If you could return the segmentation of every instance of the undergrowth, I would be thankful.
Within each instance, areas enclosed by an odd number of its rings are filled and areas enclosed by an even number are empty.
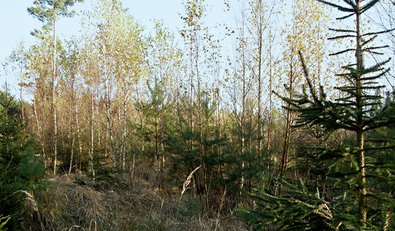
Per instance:
[[[50,180],[52,187],[48,190],[34,193],[39,208],[37,214],[32,214],[29,229],[38,230],[152,230],[243,230],[244,224],[237,217],[230,215],[224,215],[212,217],[201,211],[201,204],[191,196],[187,195],[180,200],[179,194],[171,193],[164,193],[154,189],[144,181],[136,181],[131,184],[124,183],[120,180],[114,183],[102,180],[91,181],[88,177],[78,175],[63,175]]]

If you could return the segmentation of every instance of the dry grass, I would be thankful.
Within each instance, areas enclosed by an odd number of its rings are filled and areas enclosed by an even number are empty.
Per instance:
[[[51,180],[53,186],[48,192],[40,193],[36,193],[36,197],[41,215],[41,222],[47,230],[156,230],[243,230],[245,227],[243,223],[234,216],[223,217],[223,216],[211,218],[205,215],[200,213],[200,205],[197,201],[186,196],[180,201],[179,194],[165,196],[149,187],[145,182],[134,183],[132,188],[123,185],[113,184],[106,182],[88,182],[84,186],[75,182],[75,176],[62,176]]]

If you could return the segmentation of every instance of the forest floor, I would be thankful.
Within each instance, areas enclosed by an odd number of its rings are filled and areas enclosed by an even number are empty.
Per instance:
[[[223,215],[211,217],[201,212],[200,205],[195,199],[184,196],[180,201],[180,194],[166,193],[155,190],[145,180],[136,181],[131,184],[125,183],[119,180],[110,179],[92,181],[84,175],[64,175],[49,179],[50,185],[46,191],[36,192],[30,203],[25,203],[25,209],[29,214],[30,219],[25,226],[32,230],[130,230],[228,230],[246,230],[246,225],[235,215]]]

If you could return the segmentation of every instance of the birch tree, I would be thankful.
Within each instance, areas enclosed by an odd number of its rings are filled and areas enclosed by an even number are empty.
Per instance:
[[[65,0],[37,0],[33,2],[33,6],[28,8],[28,12],[35,17],[40,21],[46,24],[45,27],[52,27],[52,37],[53,45],[52,43],[53,50],[52,63],[51,90],[51,106],[53,132],[53,151],[54,161],[53,174],[56,175],[57,170],[58,138],[57,140],[58,133],[56,101],[56,90],[57,68],[57,46],[56,23],[59,16],[72,16],[73,12],[68,9],[77,2],[81,2],[84,0],[71,0],[73,1]]]

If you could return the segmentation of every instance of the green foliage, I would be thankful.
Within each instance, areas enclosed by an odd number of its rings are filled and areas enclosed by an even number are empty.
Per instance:
[[[317,127],[327,133],[336,135],[336,132],[347,132],[344,140],[336,147],[328,147],[320,144],[304,150],[312,150],[314,160],[317,164],[315,168],[308,169],[320,174],[322,178],[316,178],[316,182],[312,182],[306,187],[303,181],[299,188],[284,181],[279,185],[281,194],[271,194],[263,190],[257,192],[256,199],[263,202],[251,216],[247,216],[252,224],[257,224],[263,226],[276,223],[282,230],[326,230],[331,229],[350,230],[383,229],[384,225],[387,220],[388,211],[394,211],[393,188],[393,147],[390,143],[392,138],[387,133],[388,139],[377,142],[370,138],[376,136],[381,132],[390,132],[394,127],[394,106],[390,99],[383,106],[383,97],[380,93],[385,87],[378,82],[390,69],[384,66],[391,60],[368,62],[365,58],[386,46],[374,44],[375,37],[387,31],[363,33],[361,17],[379,1],[374,0],[368,1],[343,1],[344,6],[327,1],[318,0],[323,3],[336,8],[342,12],[347,12],[346,16],[337,19],[341,20],[355,16],[355,28],[349,29],[331,29],[339,34],[329,39],[355,38],[355,47],[342,50],[331,55],[339,55],[349,52],[355,53],[355,60],[350,64],[343,67],[343,71],[337,75],[344,80],[342,85],[338,85],[335,89],[339,91],[339,97],[335,99],[329,99],[322,86],[317,90],[313,84],[301,51],[299,53],[307,85],[300,94],[295,94],[290,98],[279,96],[289,105],[286,109],[296,112],[298,116],[295,127],[303,127],[313,130]],[[319,207],[325,206],[328,212],[327,216],[316,215]],[[308,191],[313,191],[315,186],[318,196],[320,187],[322,197],[315,197]],[[328,202],[320,201],[324,197]],[[289,221],[288,217],[294,217]]]
[[[33,142],[24,133],[24,125],[21,119],[21,111],[17,102],[7,93],[1,92],[0,95],[0,169],[3,169],[0,173],[0,185],[3,185],[0,189],[0,213],[13,215],[11,223],[16,224],[16,220],[21,214],[18,213],[18,209],[24,199],[18,191],[23,190],[30,190],[39,186],[38,181],[44,174],[44,166],[41,160],[35,156]]]
[[[74,12],[69,10],[69,8],[73,6],[74,4],[79,2],[83,2],[83,0],[35,0],[33,3],[34,6],[28,8],[28,12],[35,17],[40,21],[42,22],[51,23],[55,16],[54,9],[56,9],[56,14],[62,16],[70,17],[74,15]]]
[[[17,173],[22,177],[20,178],[32,180],[41,178],[44,175],[45,169],[43,162],[38,158],[34,155],[33,155],[31,151],[33,150],[32,146],[26,148],[30,149],[31,150],[26,153],[30,153],[24,157],[18,165],[17,169]]]
[[[218,208],[221,202],[219,197],[223,194],[226,187],[228,188],[227,195],[231,194],[229,189],[231,189],[236,179],[232,178],[233,167],[236,160],[231,152],[226,152],[227,142],[227,137],[225,133],[220,134],[219,128],[215,122],[215,110],[216,106],[212,99],[205,93],[202,93],[202,97],[200,101],[196,103],[190,112],[194,114],[195,121],[193,127],[188,119],[188,113],[184,113],[191,107],[187,106],[188,99],[182,98],[178,103],[176,111],[176,119],[168,119],[166,125],[166,138],[165,142],[166,146],[165,150],[169,155],[171,163],[170,174],[181,182],[197,167],[202,166],[193,176],[194,184],[195,188],[190,190],[196,195],[203,199],[203,208],[208,209]]]
[[[271,227],[277,230],[330,230],[331,228],[330,222],[333,217],[329,203],[322,198],[319,191],[313,191],[307,187],[301,179],[299,185],[297,186],[286,181],[282,181],[283,189],[283,196],[274,196],[269,187],[261,188],[254,193],[250,195],[256,204],[255,209],[245,208],[238,209],[241,216],[245,218],[252,230],[261,230],[266,227]]]
[[[42,30],[35,29],[31,34],[39,38],[44,38],[45,36],[44,34],[51,30],[51,26],[53,26],[58,16],[68,17],[72,17],[74,15],[74,11],[68,9],[74,5],[74,4],[79,2],[83,2],[85,0],[35,0],[32,6],[27,9],[28,13],[39,20],[40,22],[45,23],[42,28]]]

